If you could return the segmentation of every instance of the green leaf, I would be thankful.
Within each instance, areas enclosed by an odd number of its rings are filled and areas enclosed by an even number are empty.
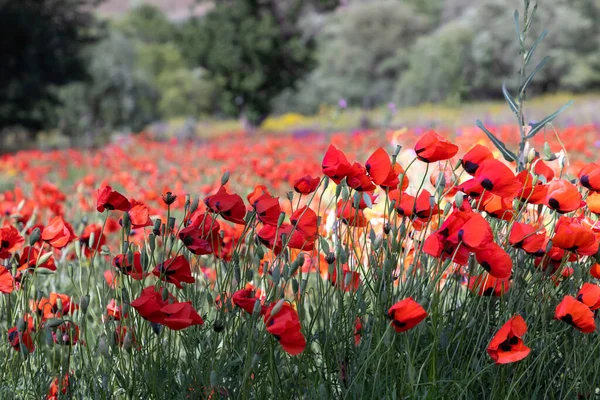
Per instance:
[[[525,91],[527,87],[530,83],[539,70],[548,62],[550,56],[546,56],[535,68],[529,75],[524,82],[519,91],[520,95],[521,97]]]
[[[515,115],[519,116],[519,111],[517,103],[508,91],[506,87],[506,81],[503,81],[502,86],[502,92],[508,104],[511,109],[515,114]]]
[[[534,137],[545,125],[553,120],[560,114],[573,104],[572,99],[558,110],[537,123],[533,124],[530,124],[531,128],[532,128],[530,132],[526,135],[526,139],[530,139]]]
[[[521,43],[521,47],[523,47],[523,45],[521,37],[521,33],[519,23],[519,15],[518,10],[515,10],[514,15],[515,27],[517,35],[517,40],[518,38],[520,45]]]
[[[505,144],[501,141],[485,127],[481,121],[477,119],[476,124],[488,137],[498,149],[501,153],[506,161],[511,162],[516,161],[518,157],[516,154],[506,148]]]
[[[529,62],[535,50],[540,42],[544,39],[547,34],[547,30],[544,30],[541,34],[536,40],[528,52],[525,58],[525,64],[526,66]]]

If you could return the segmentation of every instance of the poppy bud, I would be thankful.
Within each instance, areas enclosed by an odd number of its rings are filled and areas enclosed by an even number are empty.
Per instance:
[[[286,194],[287,198],[290,202],[292,201],[294,196],[294,192],[292,191],[288,191]]]
[[[223,186],[227,184],[229,180],[230,177],[230,173],[227,169],[223,174],[221,178],[221,186]]]
[[[184,207],[186,210],[189,209],[191,203],[190,196],[191,195],[187,194],[185,196],[185,202]]]
[[[58,318],[51,318],[47,320],[45,324],[48,328],[55,328],[63,324],[64,322],[62,319]]]
[[[165,204],[169,206],[175,202],[177,197],[178,196],[171,194],[173,193],[169,191],[167,192],[162,197],[162,199]]]
[[[277,224],[277,228],[281,227],[284,221],[286,216],[285,212],[281,212],[279,216]],[[282,242],[284,242],[283,239]]]
[[[162,298],[163,302],[167,301],[168,297],[169,297],[169,293],[167,289],[168,288],[163,288],[162,293]]]
[[[125,212],[123,215],[122,220],[122,224],[123,228],[127,234],[130,230],[131,226],[131,222],[130,218],[129,213]]]
[[[218,384],[217,375],[216,371],[212,370],[210,374],[210,381],[211,387],[216,387]]]
[[[263,259],[265,254],[264,255],[264,250],[261,245],[257,246],[255,251],[255,255],[261,260]]]
[[[38,242],[41,237],[41,232],[40,228],[36,227],[32,232],[29,238],[29,245],[32,246],[36,243]]]
[[[94,248],[95,238],[95,232],[91,232],[90,236],[89,237],[88,244],[87,244],[89,249],[93,249]]]
[[[285,301],[285,299],[280,299],[276,304],[271,311],[270,316],[271,317],[275,317],[281,310]]]
[[[160,236],[161,234],[161,226],[162,222],[160,219],[156,219],[154,222],[154,224],[152,233],[156,236]]]
[[[359,209],[362,195],[362,193],[357,191],[357,192],[354,193],[353,200],[353,206],[355,209]]]
[[[79,305],[81,310],[83,314],[86,314],[89,304],[90,300],[90,296],[88,295],[83,295],[85,296],[81,296]]]
[[[278,285],[280,281],[280,276],[281,272],[279,268],[278,267],[274,267],[276,268],[273,268],[271,274],[274,285]]]
[[[192,202],[190,206],[190,214],[194,213],[198,208],[199,204],[199,198],[195,198]]]
[[[452,207],[453,206],[449,203],[447,203],[444,207],[444,214],[442,215],[447,216],[450,211]]]
[[[253,279],[253,275],[254,273],[252,269],[247,269],[246,272],[246,280],[248,281],[252,281]]]
[[[149,236],[148,243],[151,251],[153,251],[155,250],[156,242],[156,237],[154,233],[150,233]]]
[[[17,322],[16,327],[17,325],[17,330],[20,332],[24,332],[26,328],[26,325],[24,320],[23,319],[19,319]]]
[[[78,259],[82,258],[81,257],[81,243],[78,239],[76,242],[75,240],[75,252]]]
[[[255,368],[259,361],[260,361],[260,357],[258,353],[255,353],[252,358],[251,363],[251,368]]]
[[[133,347],[133,336],[131,331],[127,331],[127,332],[123,341],[123,347],[126,351],[130,352]]]
[[[159,323],[157,323],[151,322],[150,324],[153,331],[157,336],[160,335],[161,332],[163,328],[163,325]]]
[[[214,324],[213,325],[213,330],[217,333],[219,333],[223,331],[225,327],[222,321],[220,320],[215,320]]]
[[[534,148],[530,148],[527,157],[528,163],[530,163],[530,164],[534,161],[536,154],[536,152]]]
[[[284,281],[287,281],[289,279],[290,273],[290,268],[288,264],[285,264],[283,268],[283,275]]]
[[[453,167],[453,170],[457,170],[462,164],[462,159],[459,159],[455,164]]]
[[[262,306],[259,299],[256,299],[254,304],[253,311],[252,315],[260,315],[262,310]]]
[[[391,229],[391,224],[388,222],[387,221],[384,225],[383,230],[386,235],[390,234],[392,227]]]
[[[328,176],[325,176],[322,181],[323,185],[323,192],[327,189],[329,184],[330,180]]]
[[[52,252],[48,252],[44,254],[37,260],[36,267],[42,265],[49,260],[49,259],[53,254]]]
[[[326,262],[330,265],[334,263],[336,259],[335,254],[333,252],[329,252],[326,256],[325,258]]]
[[[110,356],[108,342],[104,336],[103,336],[99,338],[98,343],[98,350],[100,354],[107,358]]]
[[[107,256],[110,255],[110,248],[108,246],[104,245],[101,246],[101,252],[100,250],[101,255]]]
[[[299,288],[299,284],[297,280],[296,279],[292,279],[292,290],[294,294],[298,294]]]
[[[169,217],[168,221],[168,225],[167,228],[168,232],[172,232],[175,226],[176,218],[174,217]]]

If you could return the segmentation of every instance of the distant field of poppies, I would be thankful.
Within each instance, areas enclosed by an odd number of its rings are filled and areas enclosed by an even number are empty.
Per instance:
[[[123,138],[96,150],[23,151],[0,156],[0,356],[4,361],[0,377],[0,398],[181,399],[243,399],[556,398],[597,398],[600,394],[600,346],[597,311],[600,307],[600,223],[600,164],[595,164],[600,146],[600,126],[576,125],[556,129],[549,125],[527,141],[520,158],[509,161],[522,133],[516,125],[488,126],[491,137],[475,125],[449,130],[410,129],[267,135],[233,133],[211,139],[158,141],[149,133]]]

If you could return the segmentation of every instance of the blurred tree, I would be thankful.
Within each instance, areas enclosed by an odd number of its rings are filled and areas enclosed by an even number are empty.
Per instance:
[[[372,107],[392,99],[393,89],[399,77],[408,66],[410,49],[416,39],[432,29],[437,16],[418,11],[410,2],[402,2],[395,0],[376,0],[365,2],[357,1],[340,8],[328,16],[318,37],[318,66],[301,85],[298,95],[285,94],[277,100],[279,109],[290,108],[307,113],[315,112],[320,103],[336,104],[340,98],[345,98],[350,105]]]
[[[84,78],[86,74],[84,61],[82,57],[82,49],[97,39],[97,26],[92,13],[96,0],[25,0],[17,1],[1,0],[0,5],[0,52],[2,56],[0,68],[0,129],[17,125],[33,132],[51,126],[56,120],[52,111],[60,102],[56,94],[56,87]]]
[[[293,87],[313,66],[312,52],[314,42],[311,37],[303,36],[298,24],[303,9],[308,3],[301,0],[278,1],[274,0],[228,0],[217,3],[214,9],[202,18],[190,20],[183,28],[182,41],[184,52],[189,58],[192,64],[205,68],[208,72],[208,77],[214,81],[220,93],[220,108],[225,115],[244,116],[252,125],[259,125],[271,111],[273,98],[287,88]],[[331,7],[334,2],[327,1],[316,1],[311,6]]]
[[[139,131],[156,118],[158,111],[158,94],[151,82],[151,78],[136,67],[138,55],[133,42],[119,32],[112,32],[110,36],[88,50],[87,56],[90,79],[84,82],[73,83],[60,90],[60,95],[63,105],[59,110],[60,128],[66,135],[75,136],[85,132],[89,145],[93,136],[117,129]]]

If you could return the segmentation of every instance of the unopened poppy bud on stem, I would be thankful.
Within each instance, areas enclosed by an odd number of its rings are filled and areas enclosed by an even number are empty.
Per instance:
[[[230,173],[227,169],[223,174],[221,178],[221,185],[223,186],[227,184],[229,180],[230,176]]]
[[[278,220],[277,225],[278,229],[282,225],[285,219],[286,215],[283,211],[282,213],[280,213]]]
[[[36,243],[38,242],[41,237],[41,232],[40,228],[36,227],[32,232],[29,238],[29,242],[30,246],[32,246]]]
[[[284,303],[285,303],[285,299],[280,299],[276,304],[271,311],[270,316],[270,317],[274,317],[280,312],[282,308]]]
[[[81,296],[79,305],[80,309],[83,314],[86,314],[89,304],[90,300],[90,296],[88,295],[83,295],[85,296]]]

